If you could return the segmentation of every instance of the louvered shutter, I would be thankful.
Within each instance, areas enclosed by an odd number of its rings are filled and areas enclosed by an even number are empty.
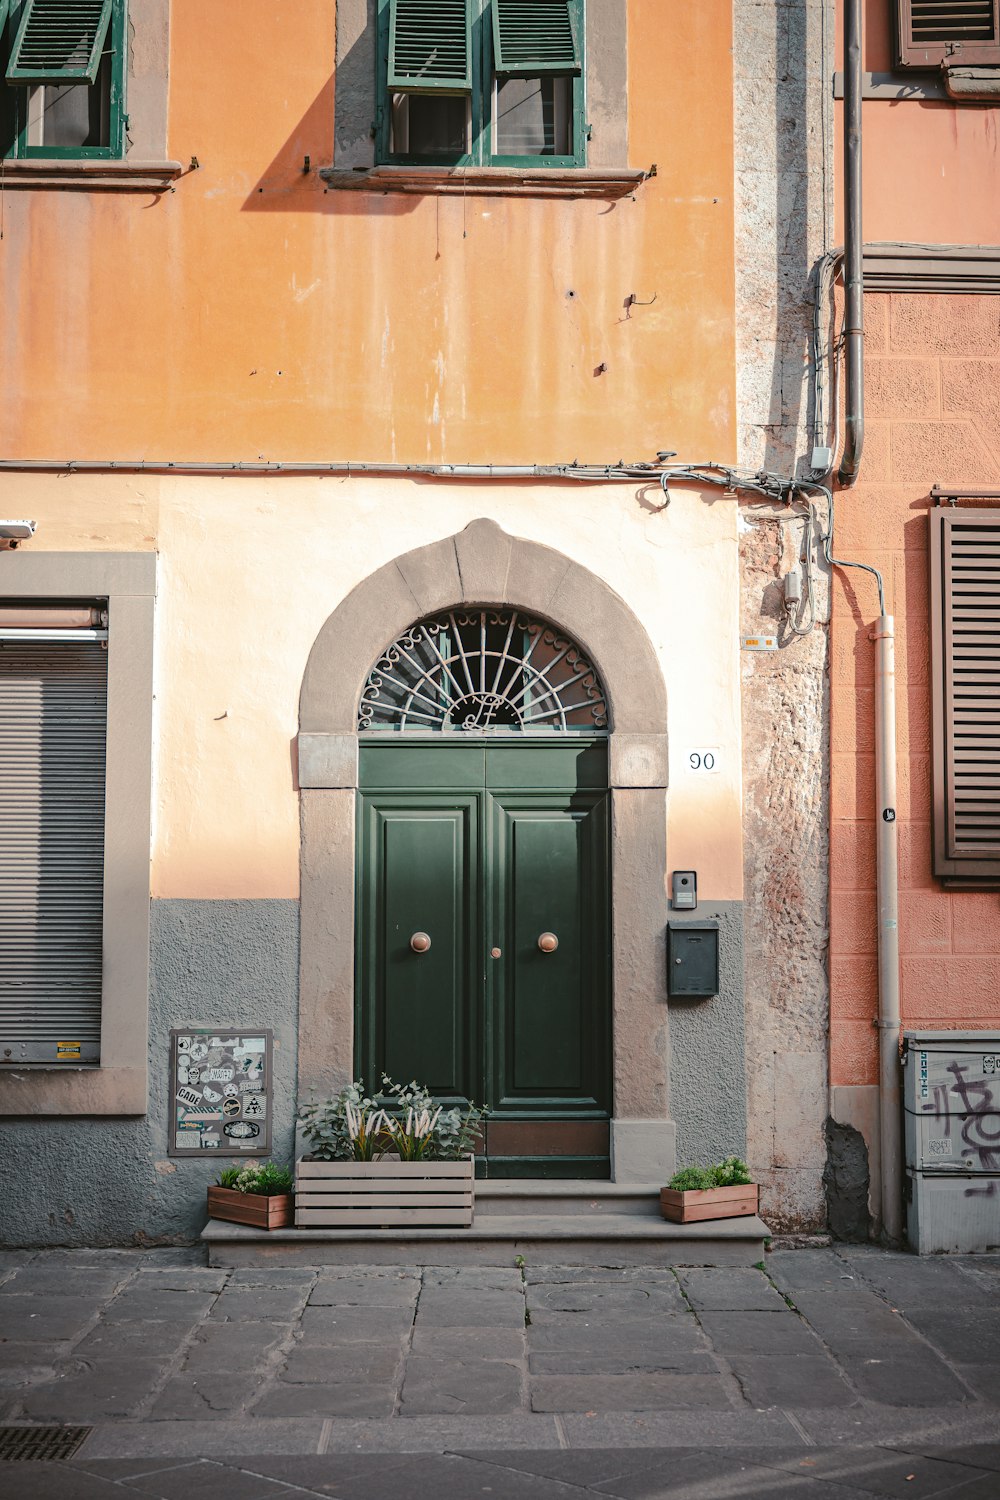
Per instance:
[[[56,1063],[95,1062],[100,1055],[106,727],[107,723],[107,653],[98,643],[4,642],[0,647],[0,1056],[9,1061]]]
[[[112,0],[26,0],[9,59],[6,76],[10,83],[94,83],[108,34],[112,11]]]
[[[578,74],[581,70],[581,51],[573,0],[493,0],[494,69],[497,73],[534,76],[542,74]]]
[[[9,14],[9,0],[0,0],[0,42],[2,42],[3,36],[3,32],[7,22]]]
[[[460,93],[472,91],[472,54],[469,0],[391,0],[388,71],[388,88],[395,91]]]
[[[959,65],[990,65],[1000,63],[1000,0],[897,0],[898,63],[905,67],[935,67],[949,62]]]
[[[1000,888],[1000,510],[938,510],[931,513],[932,691],[934,731],[934,872],[948,887]]]

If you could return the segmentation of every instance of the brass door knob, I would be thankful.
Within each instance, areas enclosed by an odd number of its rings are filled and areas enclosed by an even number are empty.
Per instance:
[[[555,934],[548,932],[543,932],[538,939],[538,948],[544,953],[553,953],[558,947],[558,939]]]
[[[421,931],[417,931],[410,937],[410,947],[414,952],[420,954],[425,953],[431,948],[431,937],[426,933]]]
[[[498,959],[502,956],[500,947],[493,947],[491,950],[491,957],[494,959]]]

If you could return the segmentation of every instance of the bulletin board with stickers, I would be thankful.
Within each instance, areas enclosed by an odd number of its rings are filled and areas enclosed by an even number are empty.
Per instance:
[[[170,1032],[170,1063],[169,1156],[263,1156],[271,1153],[272,1032],[186,1028]]]

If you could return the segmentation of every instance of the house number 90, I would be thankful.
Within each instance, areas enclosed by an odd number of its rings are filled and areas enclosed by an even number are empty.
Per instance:
[[[693,772],[710,773],[718,770],[719,751],[714,748],[691,749],[686,756],[688,769]]]

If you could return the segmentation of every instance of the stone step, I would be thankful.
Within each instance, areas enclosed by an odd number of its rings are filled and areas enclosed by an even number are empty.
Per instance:
[[[600,1181],[533,1179],[486,1179],[475,1182],[475,1215],[543,1215],[547,1217],[579,1214],[588,1216],[614,1214],[639,1214],[660,1216],[659,1193],[661,1184]]]
[[[464,1265],[511,1266],[519,1255],[532,1265],[607,1266],[749,1266],[762,1260],[768,1228],[756,1215],[678,1226],[646,1212],[564,1212],[560,1214],[481,1212],[477,1185],[477,1213],[473,1227],[461,1229],[283,1229],[267,1231],[210,1219],[202,1235],[212,1267],[295,1265]]]

